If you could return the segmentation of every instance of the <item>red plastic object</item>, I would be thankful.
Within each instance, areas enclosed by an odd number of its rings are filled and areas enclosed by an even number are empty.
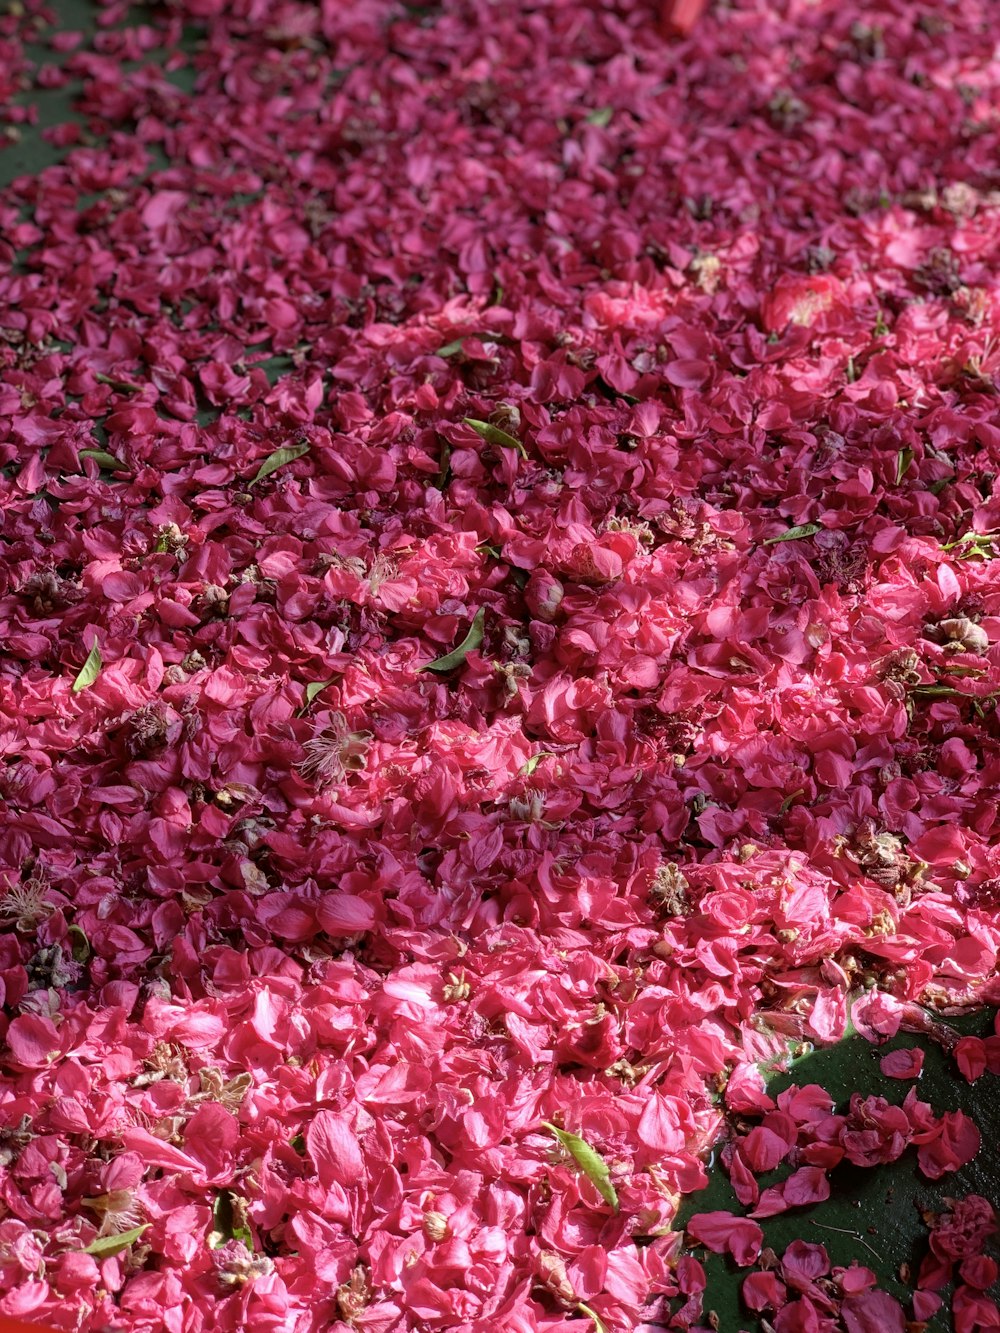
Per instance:
[[[663,7],[661,18],[661,25],[667,33],[685,36],[691,32],[706,7],[707,0],[667,0]]]

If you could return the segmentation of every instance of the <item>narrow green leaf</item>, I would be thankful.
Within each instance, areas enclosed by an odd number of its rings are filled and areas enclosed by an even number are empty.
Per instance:
[[[311,682],[307,684],[305,690],[306,701],[309,705],[322,691],[335,682],[336,678],[331,678],[323,681]]]
[[[288,463],[301,457],[308,452],[310,447],[308,443],[303,443],[298,445],[280,448],[269,455],[262,464],[249,485],[254,485]]]
[[[943,684],[926,684],[911,687],[911,693],[925,697],[945,697],[966,699],[974,703],[987,702],[999,696],[1000,692],[992,692],[982,695],[976,695]]]
[[[88,688],[96,681],[103,664],[99,646],[95,643],[91,649],[83,666],[74,680],[72,687],[72,693],[78,693]]]
[[[551,752],[542,751],[537,754],[529,758],[526,762],[519,770],[519,776],[531,776],[540,763],[547,757],[553,757]]]
[[[113,388],[121,392],[126,392],[131,393],[140,391],[142,386],[126,381],[107,376],[100,372],[95,372],[95,377],[98,382]]]
[[[909,448],[900,449],[897,455],[895,480],[897,485],[900,484],[911,464],[915,455],[913,450]]]
[[[444,358],[449,358],[461,352],[463,347],[464,337],[461,337],[437,349],[435,355]]]
[[[610,106],[602,106],[589,113],[585,118],[586,123],[601,128],[607,127],[614,113],[614,108]]]
[[[976,542],[977,534],[971,532],[967,532],[954,541],[941,545],[941,551],[950,551],[963,545]]]
[[[471,418],[463,418],[463,422],[474,430],[485,441],[499,447],[513,448],[519,452],[522,457],[527,457],[527,452],[522,442],[512,435],[491,423]]]
[[[784,798],[779,809],[779,813],[783,815],[789,810],[797,798],[805,793],[805,787],[794,791]]]
[[[435,485],[437,489],[443,492],[450,476],[450,467],[451,451],[450,446],[447,440],[442,440],[442,444],[440,458],[439,471],[435,479]]]
[[[449,653],[427,664],[419,669],[445,673],[461,665],[465,660],[468,654],[482,643],[484,634],[485,608],[480,608],[477,612],[466,636],[460,644]]]
[[[69,926],[67,933],[70,938],[71,955],[76,963],[86,963],[91,955],[91,948],[86,935],[82,928],[74,924]]]
[[[246,1221],[246,1202],[229,1190],[223,1190],[217,1195],[212,1207],[213,1228],[208,1237],[209,1249],[218,1249],[232,1240],[242,1241],[248,1250],[253,1251],[253,1235]]]
[[[995,541],[998,534],[992,533],[978,533],[970,531],[965,533],[955,541],[942,545],[941,550],[948,551],[958,549],[960,558],[978,556],[987,559],[993,558]]]
[[[560,1129],[549,1122],[542,1122],[545,1128],[549,1130],[573,1159],[580,1169],[595,1186],[603,1199],[618,1211],[618,1197],[611,1180],[608,1167],[601,1156],[580,1136]]]
[[[813,522],[801,525],[795,526],[783,533],[767,539],[763,542],[765,546],[788,541],[810,537],[822,530],[820,525]]]
[[[92,458],[103,469],[117,471],[127,470],[126,465],[107,451],[95,449],[80,449],[79,458]]]
[[[607,1333],[606,1326],[594,1310],[583,1302],[578,1302],[576,1306],[577,1311],[589,1318],[594,1324],[595,1333]]]
[[[133,1243],[139,1239],[147,1228],[149,1224],[144,1224],[117,1234],[97,1238],[84,1248],[82,1252],[101,1259],[111,1257],[129,1248]]]

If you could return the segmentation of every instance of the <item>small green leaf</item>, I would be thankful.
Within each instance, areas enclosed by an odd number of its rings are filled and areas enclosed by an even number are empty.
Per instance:
[[[491,423],[471,418],[463,418],[463,422],[474,430],[485,441],[499,447],[513,448],[519,452],[522,457],[527,457],[527,452],[522,442],[512,435]]]
[[[904,448],[899,451],[897,455],[895,480],[897,485],[900,484],[911,464],[915,455],[913,450],[909,448]]]
[[[531,776],[540,763],[547,757],[553,757],[551,752],[542,751],[530,757],[526,762],[519,770],[519,776]]]
[[[971,531],[965,533],[955,541],[942,545],[941,550],[946,551],[958,549],[960,558],[978,556],[988,560],[994,557],[994,544],[998,534],[992,533],[976,533]]]
[[[308,452],[310,447],[308,443],[303,443],[298,445],[280,448],[269,455],[262,464],[249,485],[254,485],[285,465],[301,457]]]
[[[248,1250],[252,1252],[254,1248],[252,1232],[246,1222],[246,1202],[229,1190],[223,1190],[217,1195],[212,1207],[213,1228],[209,1234],[208,1243],[210,1249],[218,1249],[232,1240],[242,1241]]]
[[[576,1310],[590,1319],[594,1325],[595,1333],[607,1333],[606,1326],[595,1311],[583,1302],[578,1302],[576,1306]]]
[[[67,933],[70,938],[71,955],[76,963],[86,963],[91,955],[91,947],[85,933],[82,928],[74,924],[69,926]]]
[[[607,127],[614,113],[614,108],[611,106],[602,106],[589,113],[585,118],[586,123],[601,128]]]
[[[764,540],[763,545],[767,546],[778,543],[810,537],[821,531],[821,525],[814,523],[808,523],[802,525],[794,526],[783,533]]]
[[[118,1254],[127,1249],[142,1236],[149,1224],[144,1224],[116,1234],[97,1238],[84,1248],[82,1252],[101,1259],[108,1258]]]
[[[72,687],[72,693],[78,693],[90,687],[96,680],[101,670],[103,664],[99,646],[95,643],[91,649],[83,666],[74,680]]]
[[[450,468],[451,450],[448,441],[443,439],[440,457],[439,471],[435,479],[435,485],[438,490],[443,492],[448,482],[450,474]]]
[[[322,691],[335,682],[336,678],[331,678],[323,681],[311,682],[306,685],[305,691],[306,703],[310,705],[313,701]]]
[[[306,1141],[304,1135],[300,1132],[294,1136],[289,1142],[289,1146],[300,1156],[304,1156],[307,1150]]]
[[[942,684],[915,685],[911,689],[912,694],[924,697],[958,698],[968,700],[975,704],[989,701],[999,696],[1000,692],[992,692],[982,695],[976,695]]]
[[[782,802],[779,810],[779,814],[783,815],[790,809],[796,799],[805,793],[805,788],[800,788],[786,796]]]
[[[79,458],[92,458],[101,468],[112,471],[118,471],[127,470],[126,465],[107,451],[95,449],[80,449]]]
[[[967,532],[954,541],[948,543],[942,544],[941,551],[950,551],[966,544],[973,543],[977,540],[977,534],[971,532]]]
[[[950,476],[934,482],[928,488],[929,493],[936,496],[940,494],[945,488],[956,480],[955,476]]]
[[[113,378],[106,375],[100,372],[95,372],[95,377],[98,382],[113,388],[121,392],[131,393],[140,391],[142,386],[137,385],[130,382]]]
[[[477,612],[466,636],[460,644],[449,653],[427,664],[419,669],[443,673],[448,672],[461,665],[465,660],[468,654],[482,643],[484,634],[485,608],[480,608]]]
[[[435,355],[444,358],[449,358],[461,352],[463,348],[464,337],[461,337],[437,349]]]
[[[549,1130],[573,1159],[579,1168],[595,1186],[603,1199],[617,1211],[619,1206],[617,1193],[611,1181],[609,1169],[601,1156],[580,1136],[560,1129],[549,1122],[542,1122],[545,1128]]]

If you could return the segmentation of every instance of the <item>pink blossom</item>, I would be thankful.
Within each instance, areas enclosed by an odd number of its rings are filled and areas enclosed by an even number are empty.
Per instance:
[[[737,1217],[728,1212],[712,1212],[694,1215],[685,1226],[689,1237],[716,1253],[729,1253],[740,1266],[746,1266],[753,1262],[759,1253],[763,1238],[763,1232],[755,1222]]]
[[[931,1179],[939,1179],[943,1174],[956,1170],[973,1159],[979,1151],[981,1140],[980,1132],[972,1120],[961,1111],[946,1113],[932,1130],[916,1135],[914,1140],[918,1145],[918,1160],[921,1171]]]
[[[919,1078],[924,1062],[924,1052],[919,1048],[909,1048],[896,1050],[888,1053],[881,1058],[880,1065],[881,1072],[888,1077],[904,1080]]]
[[[949,1211],[937,1215],[932,1226],[930,1241],[932,1251],[939,1258],[946,1260],[960,1260],[972,1257],[980,1252],[985,1241],[997,1231],[997,1221],[992,1205],[981,1196],[970,1194],[961,1199],[949,1201]]]
[[[906,1322],[903,1310],[899,1303],[885,1292],[872,1290],[846,1297],[841,1306],[841,1317],[848,1333],[901,1333],[905,1333]]]

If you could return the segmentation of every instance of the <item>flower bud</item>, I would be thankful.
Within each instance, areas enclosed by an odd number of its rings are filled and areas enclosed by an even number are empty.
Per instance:
[[[939,632],[949,641],[947,645],[961,651],[977,654],[983,654],[989,650],[989,638],[985,630],[967,617],[958,617],[941,621],[938,626]]]
[[[449,1233],[449,1226],[447,1217],[440,1212],[431,1210],[424,1213],[422,1224],[424,1233],[428,1240],[438,1242],[445,1240]]]
[[[542,621],[552,620],[563,598],[564,592],[563,585],[548,572],[537,568],[531,575],[524,591],[525,601],[531,614]]]

